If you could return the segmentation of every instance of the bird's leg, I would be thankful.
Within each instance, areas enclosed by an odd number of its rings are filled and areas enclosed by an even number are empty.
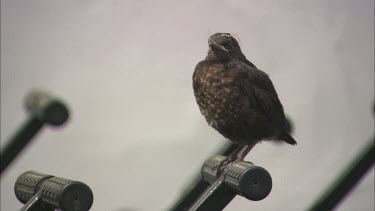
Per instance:
[[[243,146],[239,145],[237,145],[235,149],[227,156],[226,161],[230,162],[229,163],[237,159],[237,155],[240,153]]]
[[[251,150],[255,145],[255,143],[251,143],[253,144],[245,145],[242,146],[240,145],[229,154],[227,159],[229,162],[238,161],[244,160],[244,159],[246,156]]]
[[[237,154],[241,151],[242,147],[243,146],[237,145],[236,145],[232,152],[229,153],[224,160],[220,163],[218,168],[221,169],[218,171],[222,172],[223,172],[223,171],[228,165],[229,164],[236,160],[237,158]]]
[[[237,161],[242,161],[255,145],[257,143],[253,143],[248,145],[242,145],[244,146],[239,145],[232,151],[222,163],[220,166],[221,171],[225,169],[229,164],[239,162]]]
[[[236,156],[237,157],[237,161],[240,161],[244,160],[246,156],[251,150],[255,145],[257,143],[253,143],[248,145],[242,146],[241,146],[239,151]]]

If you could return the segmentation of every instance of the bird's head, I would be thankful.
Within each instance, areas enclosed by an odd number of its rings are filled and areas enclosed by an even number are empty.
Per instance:
[[[209,37],[208,41],[209,47],[208,58],[213,59],[227,59],[232,58],[239,57],[243,56],[239,45],[237,41],[231,34],[227,33],[216,33]]]

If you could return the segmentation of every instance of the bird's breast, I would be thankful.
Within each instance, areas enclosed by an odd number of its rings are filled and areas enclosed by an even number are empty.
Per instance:
[[[224,124],[228,124],[237,120],[241,114],[241,107],[247,106],[249,105],[242,105],[247,102],[241,99],[241,94],[240,81],[236,77],[236,75],[223,65],[210,65],[196,70],[193,80],[194,86],[194,91],[197,102],[202,113],[205,117],[207,121],[211,126],[218,127]]]

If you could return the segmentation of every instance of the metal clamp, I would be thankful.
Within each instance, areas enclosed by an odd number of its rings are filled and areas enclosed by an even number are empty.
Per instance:
[[[272,179],[270,175],[264,168],[254,165],[250,162],[242,161],[230,164],[226,167],[224,171],[223,182],[227,188],[239,195],[243,196],[248,199],[254,201],[258,201],[263,199],[268,196],[272,188]],[[225,156],[220,155],[210,158],[203,164],[202,171],[202,176],[204,180],[211,184],[212,184],[219,178],[220,174],[219,170],[222,163],[226,158]]]

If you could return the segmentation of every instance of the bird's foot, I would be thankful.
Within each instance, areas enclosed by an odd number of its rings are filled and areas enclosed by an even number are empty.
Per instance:
[[[239,162],[244,160],[246,156],[255,145],[256,144],[251,144],[249,145],[239,146],[230,153],[222,163],[220,166],[221,171],[224,171],[228,165]]]

